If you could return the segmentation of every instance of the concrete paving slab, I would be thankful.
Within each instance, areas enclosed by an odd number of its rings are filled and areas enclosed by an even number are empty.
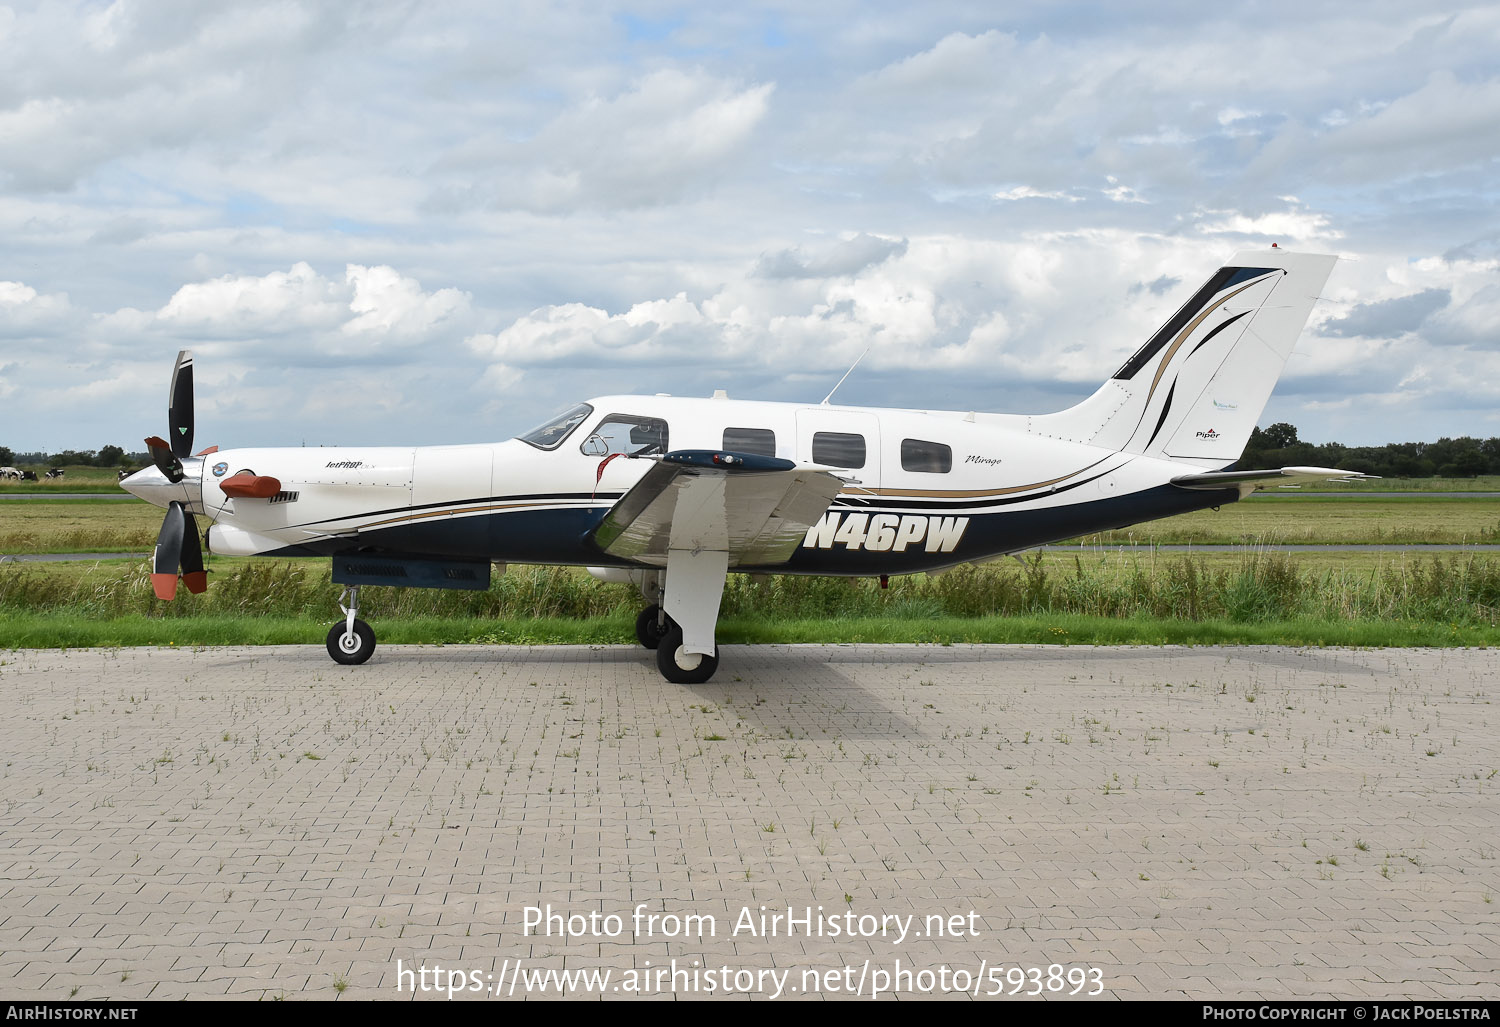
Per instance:
[[[11,999],[279,997],[295,998],[574,997],[848,997],[850,992],[962,998],[1036,988],[1063,998],[1077,980],[1111,998],[1499,998],[1500,719],[1494,706],[1500,651],[972,646],[729,646],[718,681],[692,688],[664,683],[642,651],[624,647],[382,647],[365,667],[341,668],[310,647],[0,652],[0,993]]]

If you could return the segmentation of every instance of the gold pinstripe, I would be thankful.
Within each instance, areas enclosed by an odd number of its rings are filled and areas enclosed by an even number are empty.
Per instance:
[[[1264,276],[1237,289],[1211,305],[1182,330],[1160,362],[1146,400],[1148,407],[1161,378],[1176,352],[1189,336],[1208,316],[1231,298],[1248,289],[1267,280],[1271,276]]]

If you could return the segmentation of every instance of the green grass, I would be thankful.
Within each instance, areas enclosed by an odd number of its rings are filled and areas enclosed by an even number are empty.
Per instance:
[[[37,473],[38,481],[0,481],[0,497],[9,494],[62,493],[119,493],[118,478],[118,469],[64,465],[65,476],[61,479],[47,479],[43,476],[51,467],[38,465],[15,465],[22,470],[31,470]]]
[[[1444,544],[1500,542],[1500,498],[1429,497],[1416,493],[1408,497],[1281,495],[1254,496],[1216,511],[1200,511],[1091,536],[1083,540],[1088,545],[1211,544]],[[162,511],[139,500],[102,500],[0,502],[0,553],[149,552],[161,523]]]
[[[1363,492],[1500,492],[1500,475],[1481,475],[1467,478],[1402,478],[1390,477],[1340,483],[1334,481],[1307,484],[1301,491],[1354,493]]]
[[[149,552],[153,548],[163,517],[162,509],[138,500],[49,500],[0,502],[0,553]]]
[[[1050,557],[897,578],[883,591],[872,580],[777,576],[761,580],[732,575],[724,594],[719,638],[725,642],[848,642],[1263,643],[1369,645],[1500,645],[1500,558],[1480,553],[1415,559],[1393,554],[1314,565],[1289,555],[1245,553],[1198,557]],[[144,561],[0,566],[0,612],[9,646],[283,644],[319,642],[338,616],[326,561],[216,560],[209,592],[162,603],[153,598]],[[621,643],[633,640],[633,618],[642,601],[630,587],[600,584],[574,568],[514,568],[482,592],[366,587],[360,610],[386,643]]]
[[[1084,537],[1084,544],[1120,545],[1139,544],[1448,544],[1500,542],[1500,498],[1432,497],[1415,493],[1408,497],[1382,497],[1347,495],[1259,495],[1212,510],[1199,511]]]

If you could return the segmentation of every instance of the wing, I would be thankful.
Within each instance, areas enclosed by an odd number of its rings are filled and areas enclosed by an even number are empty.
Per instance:
[[[683,450],[666,454],[618,501],[592,533],[592,539],[606,554],[650,565],[665,566],[669,550],[726,552],[729,566],[765,566],[786,562],[805,538],[808,528],[819,520],[844,483],[827,471],[765,456],[706,450]]]
[[[1309,467],[1287,467],[1282,469],[1265,470],[1212,472],[1182,475],[1171,479],[1171,484],[1190,490],[1211,490],[1237,488],[1242,495],[1274,485],[1280,487],[1298,487],[1303,482],[1328,480],[1339,481],[1363,480],[1372,477],[1361,473],[1327,468]]]

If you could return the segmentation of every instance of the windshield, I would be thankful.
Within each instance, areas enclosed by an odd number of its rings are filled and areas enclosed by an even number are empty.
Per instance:
[[[541,449],[550,450],[560,445],[582,421],[592,413],[593,408],[588,403],[580,403],[549,419],[541,425],[524,434],[516,437],[522,441]]]

